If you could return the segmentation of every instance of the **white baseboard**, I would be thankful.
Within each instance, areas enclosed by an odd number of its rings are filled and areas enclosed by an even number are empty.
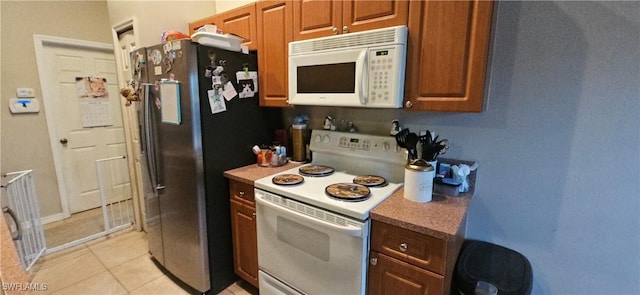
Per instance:
[[[46,216],[41,218],[42,225],[62,220],[64,219],[64,213],[57,213],[59,214],[54,214]]]

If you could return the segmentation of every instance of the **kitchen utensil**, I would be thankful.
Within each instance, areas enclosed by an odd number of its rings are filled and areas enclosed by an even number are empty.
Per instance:
[[[422,159],[429,159],[430,157],[430,152],[431,146],[433,142],[432,138],[431,133],[429,130],[425,131],[427,132],[419,137],[421,146],[420,153]]]
[[[437,143],[438,148],[437,154],[441,155],[442,154],[443,154],[448,150],[449,146],[448,140],[447,139],[443,139]]]
[[[398,146],[402,148],[407,148],[406,143],[406,138],[409,132],[409,129],[407,128],[400,130],[395,136],[396,140]]]
[[[432,141],[431,134],[428,129],[426,132],[426,134],[422,135],[419,137],[421,145],[423,146],[427,146],[431,145]]]
[[[409,155],[409,159],[414,160],[418,158],[417,152],[416,148],[419,141],[419,136],[412,132],[407,135],[406,140],[406,147],[408,151]]]

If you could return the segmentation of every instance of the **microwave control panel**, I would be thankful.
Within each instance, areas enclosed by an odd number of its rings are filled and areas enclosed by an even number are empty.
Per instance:
[[[396,96],[401,95],[403,90],[404,77],[399,77],[399,75],[404,76],[404,52],[398,49],[405,49],[399,45],[394,47],[369,49],[369,102],[373,104],[380,103],[388,103],[394,100]]]

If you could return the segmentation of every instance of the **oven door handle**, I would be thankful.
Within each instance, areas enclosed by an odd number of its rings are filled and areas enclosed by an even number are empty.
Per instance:
[[[272,203],[267,200],[263,199],[262,195],[259,195],[259,197],[255,199],[258,204],[263,205],[272,209],[284,215],[297,218],[338,232],[347,234],[351,236],[362,237],[363,235],[363,228],[358,227],[351,225],[343,226],[335,224],[300,213],[278,205]]]

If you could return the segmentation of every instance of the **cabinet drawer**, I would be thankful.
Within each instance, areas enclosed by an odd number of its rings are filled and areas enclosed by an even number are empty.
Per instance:
[[[371,244],[371,249],[425,269],[444,275],[445,271],[445,260],[446,244],[444,240],[438,239],[433,237],[379,222],[374,220],[372,223]]]
[[[377,252],[371,250],[370,254],[368,278],[368,294],[372,295],[385,294],[424,295],[438,295],[445,294],[444,281],[442,276],[398,260]]]
[[[229,180],[231,198],[245,203],[255,207],[254,191],[254,187],[251,185],[237,181],[233,180]]]

